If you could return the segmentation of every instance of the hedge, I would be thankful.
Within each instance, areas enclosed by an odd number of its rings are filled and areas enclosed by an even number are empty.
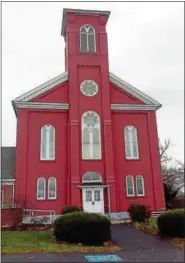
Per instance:
[[[111,239],[111,227],[110,229],[111,224],[110,220],[105,216],[99,214],[82,212],[75,212],[73,213],[69,213],[62,216],[56,219],[54,225],[54,234],[57,240],[72,243],[80,243],[88,245],[101,245],[106,241],[110,241]]]
[[[183,212],[178,210],[179,211],[173,211],[175,210],[168,211],[161,215],[157,218],[157,223],[159,231],[160,236],[165,237],[177,237],[181,238],[185,237],[185,216]]]
[[[62,210],[62,212],[63,216],[65,214],[73,212],[78,212],[82,210],[78,207],[74,205],[67,205],[69,206],[64,206]]]
[[[133,223],[134,222],[144,222],[150,218],[151,216],[150,210],[148,206],[137,203],[134,203],[129,205],[128,210],[130,217]]]

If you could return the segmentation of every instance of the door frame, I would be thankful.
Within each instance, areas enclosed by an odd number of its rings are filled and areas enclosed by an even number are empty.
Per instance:
[[[94,213],[100,213],[104,214],[105,213],[104,200],[104,191],[103,187],[94,187],[88,186],[90,187],[86,187],[82,189],[82,202],[83,208],[84,208],[86,200],[85,201],[86,193],[85,191],[90,190],[91,190],[92,194],[92,198],[93,200],[89,202],[91,202],[94,201],[95,203],[94,205],[96,206],[96,203],[99,205],[101,206],[101,211],[103,212],[97,212],[95,211]],[[94,199],[95,191],[95,190],[99,190],[101,191],[100,194],[100,201],[96,201]],[[93,213],[94,212],[92,211],[88,211],[91,212]]]
[[[101,184],[103,185],[99,184],[98,185],[96,184],[90,184],[88,185],[78,185],[77,188],[80,188],[82,191],[81,195],[82,199],[82,208],[83,206],[83,189],[86,188],[107,188],[108,200],[108,213],[112,212],[111,211],[111,206],[110,191],[110,186],[105,184]],[[104,204],[104,215],[105,213],[105,202]],[[103,199],[104,197],[104,193],[105,193],[103,189]]]

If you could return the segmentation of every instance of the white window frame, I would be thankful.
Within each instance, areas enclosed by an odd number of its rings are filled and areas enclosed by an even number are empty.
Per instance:
[[[82,179],[82,183],[102,183],[102,177],[99,172],[93,171],[87,171],[89,172],[85,172],[83,175]],[[94,180],[93,177],[94,174],[96,174],[100,177],[99,178],[98,180]],[[89,177],[89,180],[86,179],[86,177]]]
[[[45,200],[46,198],[46,179],[43,177],[38,177],[37,180],[37,189],[36,196],[37,200]],[[39,182],[41,179],[44,180],[44,197],[40,197],[38,196],[39,192]]]
[[[135,192],[134,179],[132,175],[128,175],[125,177],[126,183],[126,189],[127,197],[134,197],[135,196]],[[128,186],[127,179],[130,177],[132,181],[133,193],[134,194],[129,194],[128,191]]]
[[[55,139],[55,127],[53,125],[49,124],[46,124],[41,127],[41,132],[40,149],[40,160],[48,161],[49,160],[55,160],[55,142],[56,144]],[[43,131],[46,126],[46,129],[49,129],[49,132],[46,133],[46,146],[45,144],[46,150],[46,157],[43,157],[42,144],[43,146],[42,140],[43,142]],[[53,150],[53,157],[50,157],[50,149],[51,151],[50,146],[51,148],[50,143],[50,134],[52,131],[53,128],[53,146],[52,144]]]
[[[145,188],[144,177],[141,175],[137,175],[136,178],[136,192],[137,196],[145,196]],[[139,194],[138,191],[138,184],[137,179],[140,178],[142,179],[142,184],[143,194]]]
[[[102,151],[101,134],[101,125],[100,116],[94,111],[87,111],[85,112],[84,112],[81,118],[81,149],[82,159],[85,160],[98,160],[102,159]],[[99,140],[100,144],[99,147],[100,151],[100,155],[99,158],[93,156],[93,135],[94,134],[90,133],[90,156],[89,158],[84,156],[83,155],[83,151],[84,153],[83,148],[84,145],[83,140],[83,132],[84,128],[88,128],[84,122],[84,116],[88,113],[94,113],[98,118],[98,123],[94,128],[96,128],[99,130]],[[93,128],[89,128],[89,133],[90,131],[90,129],[94,129]]]
[[[48,199],[51,200],[56,200],[57,198],[57,182],[55,177],[50,177],[48,180]],[[50,187],[50,181],[53,180],[54,180],[55,184],[55,196],[54,197],[50,197],[49,195]]]
[[[125,155],[127,160],[138,160],[139,158],[139,153],[138,138],[137,128],[135,126],[131,125],[127,125],[126,127],[125,125],[124,131],[125,147]],[[132,126],[132,134],[135,130],[136,134],[136,142],[133,142],[133,135],[131,135],[130,140],[131,141],[127,142],[127,132],[130,126],[131,128]],[[134,143],[136,143],[137,149],[137,156],[134,156],[134,152],[133,147]],[[128,156],[127,149],[126,145],[127,145],[128,142],[130,146],[129,146],[130,148],[131,156]]]
[[[96,32],[94,27],[88,24],[85,24],[81,26],[80,29],[80,52],[86,53],[90,52],[91,53],[95,53],[96,51]],[[86,32],[87,42],[87,51],[83,51],[81,48],[81,34],[85,34],[81,32],[82,28],[86,27],[84,26],[88,26],[92,28],[93,29],[93,33],[90,33]],[[94,36],[94,51],[89,51],[89,47],[88,36],[90,34]]]
[[[81,93],[85,96],[91,97],[95,96],[98,92],[98,84],[93,80],[89,79],[85,79],[85,80],[81,82],[80,87]],[[96,86],[96,91],[91,95],[92,94],[88,94],[83,91],[83,85],[87,84],[86,83],[86,82],[90,82],[90,80],[93,84],[94,85]]]

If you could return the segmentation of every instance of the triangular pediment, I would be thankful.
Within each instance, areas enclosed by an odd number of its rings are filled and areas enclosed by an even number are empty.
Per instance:
[[[142,107],[145,105],[151,107],[156,110],[157,109],[161,107],[161,104],[144,93],[128,83],[118,77],[114,74],[113,73],[109,73],[109,79],[115,88],[120,89],[119,91],[122,93],[122,97],[127,95],[127,101],[123,102],[119,101],[114,101],[111,107],[115,106],[117,109],[117,105],[122,108],[126,107],[130,104],[131,105],[137,104]],[[35,88],[27,92],[13,100],[12,103],[15,110],[19,104],[19,107],[28,107],[31,102],[34,103],[34,107],[40,107],[36,105],[39,103],[43,104],[39,106],[41,107],[46,107],[42,105],[44,105],[44,101],[42,100],[41,100],[37,102],[37,98],[42,95],[49,94],[49,91],[63,83],[68,80],[68,73],[67,71]],[[69,103],[68,106],[64,100],[63,102],[59,103],[59,101],[57,105],[50,105],[50,107],[69,108]],[[52,102],[46,102],[46,104],[48,103],[52,104]],[[128,99],[129,97],[130,101],[129,103]],[[135,107],[133,108],[139,108],[137,107],[133,106]]]
[[[68,73],[67,71],[63,73],[54,78],[53,78],[46,82],[29,91],[18,97],[13,100],[13,102],[26,102],[30,101],[35,98],[49,91],[60,84],[61,84],[68,80]]]
[[[119,77],[112,73],[109,73],[109,78],[111,83],[112,83],[117,87],[121,89],[121,90],[129,95],[133,100],[134,98],[142,102],[147,105],[154,105],[160,107],[161,105],[161,104],[141,91],[130,84],[119,78]]]

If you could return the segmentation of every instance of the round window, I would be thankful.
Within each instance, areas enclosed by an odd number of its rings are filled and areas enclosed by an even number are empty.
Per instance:
[[[96,94],[98,91],[98,85],[92,80],[86,80],[82,82],[80,86],[81,91],[84,95],[88,96],[92,96],[96,95]]]

